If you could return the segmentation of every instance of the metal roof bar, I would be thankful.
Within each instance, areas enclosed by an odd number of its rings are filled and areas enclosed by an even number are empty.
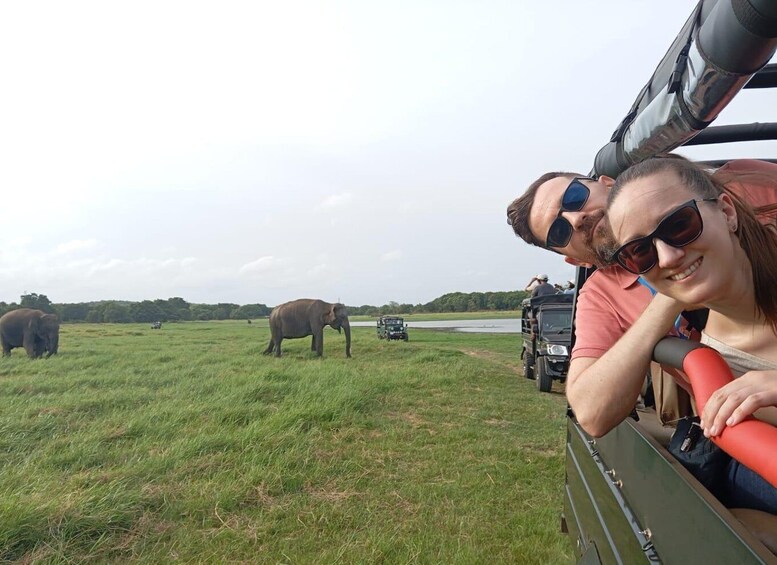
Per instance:
[[[753,123],[749,124],[741,124],[721,126],[711,126],[702,131],[695,137],[686,142],[683,146],[702,145],[747,141],[777,140],[777,123]]]

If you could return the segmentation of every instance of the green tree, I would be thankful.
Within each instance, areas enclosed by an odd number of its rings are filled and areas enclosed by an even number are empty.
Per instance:
[[[58,311],[59,316],[62,321],[86,321],[89,310],[89,306],[85,303],[75,303],[71,304],[61,304],[55,305]]]
[[[102,317],[104,322],[111,323],[126,323],[131,321],[129,309],[126,305],[115,302],[109,302],[104,308]]]
[[[268,316],[271,310],[265,304],[247,304],[239,307],[231,312],[230,317],[233,319],[246,319],[257,318],[265,316]]]
[[[147,300],[137,303],[132,303],[129,307],[129,315],[134,322],[147,323],[157,321],[166,321],[165,314],[163,310],[154,302]]]
[[[190,311],[191,319],[196,320],[209,320],[213,319],[213,311],[210,305],[202,304],[192,304],[190,307]]]
[[[232,311],[237,309],[240,305],[229,303],[219,303],[214,306],[213,312],[213,319],[222,320],[230,319]]]
[[[21,302],[20,300],[21,307],[37,309],[49,313],[55,313],[54,307],[46,295],[34,293],[30,293],[21,295]]]
[[[20,305],[16,303],[11,302],[13,303],[8,304],[4,302],[0,302],[0,316],[12,310],[14,310],[20,308]]]

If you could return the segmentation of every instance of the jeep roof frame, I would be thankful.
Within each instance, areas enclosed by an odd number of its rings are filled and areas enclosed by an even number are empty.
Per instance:
[[[696,145],[734,141],[777,140],[777,123],[757,123],[707,128],[742,88],[767,88],[777,86],[777,64],[768,64],[777,49],[777,4],[768,0],[701,0],[698,4],[610,139],[596,154],[592,175],[607,175],[614,178],[628,167],[656,154],[668,152],[682,145]]]

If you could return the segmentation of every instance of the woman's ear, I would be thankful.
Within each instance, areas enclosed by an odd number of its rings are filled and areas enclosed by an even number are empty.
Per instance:
[[[724,192],[718,198],[719,207],[724,214],[729,231],[733,233],[737,231],[738,227],[738,220],[735,206],[730,196]]]

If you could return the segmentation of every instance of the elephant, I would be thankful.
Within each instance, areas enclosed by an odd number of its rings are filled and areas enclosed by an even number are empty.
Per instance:
[[[269,355],[274,353],[276,357],[281,357],[281,343],[284,338],[300,338],[312,335],[311,350],[315,351],[319,357],[323,355],[323,329],[327,324],[341,333],[341,328],[345,330],[346,344],[346,356],[351,358],[351,332],[346,307],[340,303],[334,304],[315,299],[299,299],[276,306],[271,313],[269,320],[271,339],[263,355]]]
[[[4,356],[10,355],[12,349],[16,347],[24,347],[29,357],[34,358],[42,357],[45,352],[47,358],[58,352],[58,346],[60,325],[57,316],[53,314],[49,314],[37,309],[22,308],[5,313],[0,319],[0,342]]]

